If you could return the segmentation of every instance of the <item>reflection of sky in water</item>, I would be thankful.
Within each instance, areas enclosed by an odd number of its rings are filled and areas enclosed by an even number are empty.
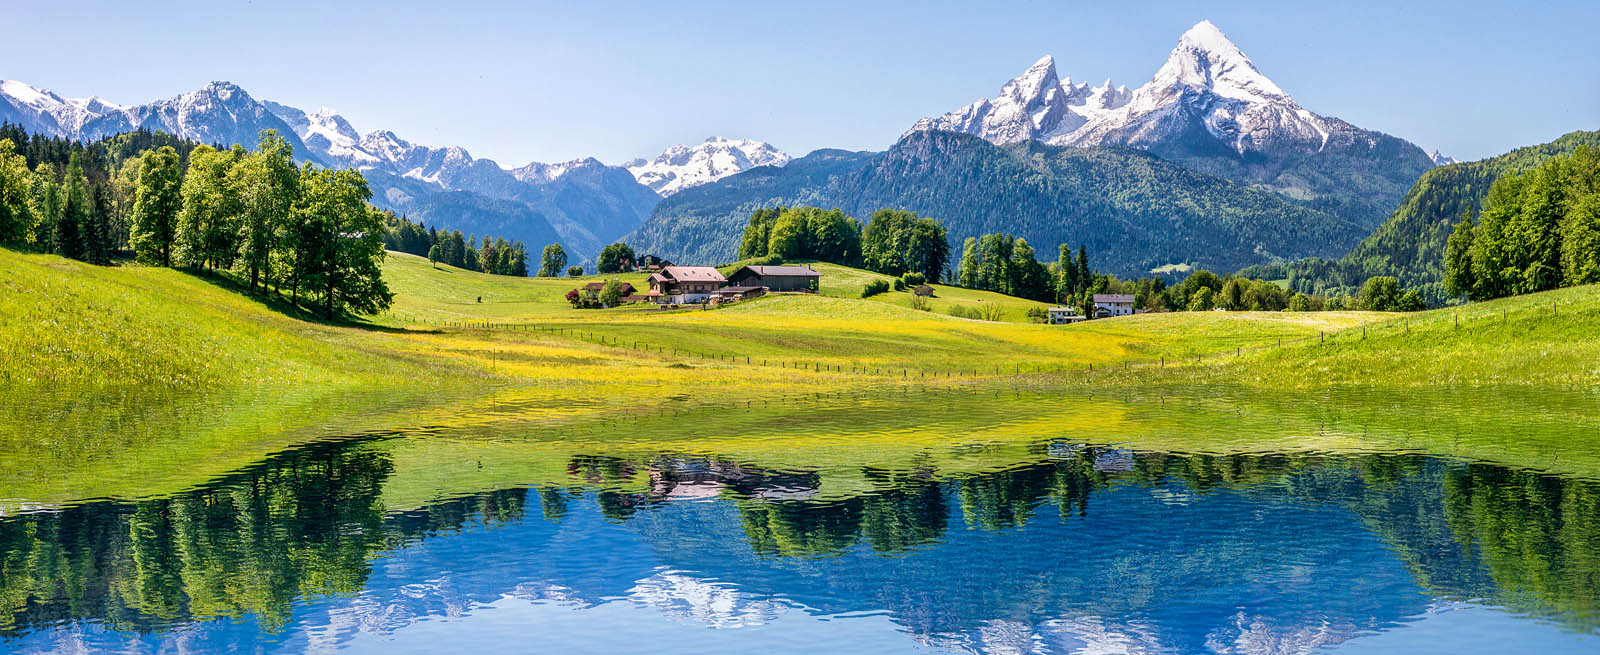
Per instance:
[[[270,652],[644,652],[668,649],[702,653],[933,652],[1028,653],[1594,652],[1600,641],[1496,609],[1437,599],[1417,583],[1418,566],[1434,579],[1479,568],[1449,548],[1450,533],[1435,533],[1444,464],[1435,459],[1374,495],[1350,470],[1336,467],[1291,475],[1285,483],[1200,492],[1183,483],[1111,485],[1095,489],[1082,511],[1028,498],[1005,507],[1006,494],[1049,485],[1046,467],[935,485],[938,540],[886,554],[862,537],[813,558],[753,552],[748,511],[765,503],[665,490],[666,502],[643,506],[625,520],[607,520],[593,494],[570,500],[560,521],[540,518],[534,493],[521,520],[418,539],[377,559],[359,594],[303,601],[280,632],[264,635],[252,619],[201,621],[151,635],[120,634],[77,622],[0,643],[17,652],[124,650],[131,652],[211,652],[228,649]],[[814,526],[853,517],[845,505],[799,503],[797,512]],[[1431,581],[1435,589],[1483,589],[1481,573]],[[1111,470],[1128,471],[1137,459],[1128,452],[1107,452]]]

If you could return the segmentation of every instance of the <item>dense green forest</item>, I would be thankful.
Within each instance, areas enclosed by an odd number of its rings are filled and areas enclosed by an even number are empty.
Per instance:
[[[1239,275],[1288,281],[1291,288],[1309,293],[1350,293],[1373,276],[1394,276],[1405,286],[1418,288],[1430,305],[1442,304],[1452,297],[1443,287],[1445,253],[1453,225],[1480,208],[1495,180],[1504,175],[1528,172],[1553,157],[1571,152],[1583,145],[1600,146],[1600,132],[1573,132],[1549,143],[1521,148],[1493,158],[1438,167],[1422,175],[1387,221],[1340,259],[1315,258],[1251,267],[1241,270]]]
[[[385,211],[383,240],[386,249],[427,257],[433,261],[469,270],[501,275],[528,276],[528,263],[525,245],[521,242],[509,242],[503,238],[484,236],[480,244],[475,235],[465,236],[458,230],[444,232]]]
[[[969,135],[944,132],[916,132],[882,153],[816,152],[780,168],[760,168],[676,194],[660,203],[650,221],[627,240],[633,245],[683,261],[727,261],[739,251],[739,227],[756,209],[805,205],[838,208],[848,215],[862,216],[887,206],[941,218],[954,249],[968,237],[1004,232],[1037,244],[1082,243],[1098,254],[1111,273],[1133,277],[1173,263],[1228,271],[1274,259],[1341,255],[1367,233],[1359,224],[1302,206],[1279,195],[1200,173],[1137,150],[1048,146],[1033,142],[1001,147]]]
[[[143,132],[114,137],[93,145],[30,137],[20,150],[11,138],[0,139],[0,244],[58,254],[96,264],[108,264],[116,252],[129,250],[141,264],[237,274],[250,290],[285,292],[297,307],[303,299],[316,305],[326,319],[345,313],[374,313],[387,307],[393,298],[381,276],[383,221],[368,202],[371,193],[360,173],[295,166],[289,144],[274,131],[266,130],[254,152],[237,145],[224,150],[205,145],[160,145],[171,137]],[[23,138],[15,129],[8,129],[9,135]]]
[[[814,207],[779,207],[753,211],[741,238],[738,256],[741,260],[761,258],[777,261],[788,259],[810,259],[857,267],[893,276],[914,272],[936,281],[944,276],[949,254],[946,229],[940,221],[901,210],[883,209],[874,211],[865,227],[855,218],[838,209],[826,210]]]
[[[1585,145],[1569,155],[1554,156],[1526,174],[1506,173],[1493,182],[1476,225],[1470,216],[1457,225],[1449,238],[1445,260],[1445,287],[1449,292],[1481,300],[1600,282],[1600,149]]]
[[[511,275],[526,275],[526,248],[499,238],[465,239],[459,232],[441,233],[390,213],[380,213],[369,204],[371,193],[361,173],[296,166],[289,143],[271,130],[263,132],[257,149],[223,148],[183,141],[163,132],[141,130],[86,144],[58,138],[31,135],[10,124],[0,126],[0,246],[58,254],[103,266],[130,256],[147,265],[174,267],[235,276],[252,291],[283,293],[297,307],[303,300],[315,305],[326,319],[345,313],[374,313],[387,307],[392,297],[383,281],[379,264],[386,247],[421,255],[436,254],[436,259],[474,270]]]

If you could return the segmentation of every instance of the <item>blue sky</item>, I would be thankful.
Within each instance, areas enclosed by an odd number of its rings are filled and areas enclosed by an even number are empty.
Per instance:
[[[1541,3],[1414,1],[1301,3],[1101,2],[637,2],[492,3],[475,1],[338,3],[216,0],[196,3],[27,2],[10,4],[2,78],[20,79],[70,97],[94,94],[124,105],[174,95],[216,79],[235,81],[255,96],[310,109],[334,106],[361,131],[384,128],[420,144],[465,146],[476,155],[514,164],[592,156],[614,163],[713,135],[762,139],[798,155],[819,147],[882,150],[918,118],[951,110],[993,92],[1043,54],[1054,54],[1062,77],[1139,86],[1159,67],[1181,33],[1200,19],[1212,19],[1270,77],[1312,111],[1389,133],[1461,158],[1481,158],[1578,129],[1600,129],[1600,85],[1592,31],[1600,22],[1600,1]]]

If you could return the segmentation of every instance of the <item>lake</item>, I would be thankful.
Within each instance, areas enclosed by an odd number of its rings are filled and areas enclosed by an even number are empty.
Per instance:
[[[669,649],[708,653],[1600,653],[1600,468],[1595,394],[1562,391],[1336,392],[1290,398],[1240,391],[1161,389],[1117,393],[1030,388],[966,393],[803,394],[557,421],[535,403],[479,403],[459,422],[420,421],[399,413],[387,429],[312,435],[226,471],[185,481],[173,469],[204,471],[206,466],[126,446],[119,433],[198,444],[192,414],[123,403],[124,421],[59,421],[82,433],[32,437],[126,472],[129,479],[172,481],[169,488],[60,497],[49,479],[74,474],[68,469],[10,470],[0,475],[0,650],[7,652],[460,652],[639,653]]]

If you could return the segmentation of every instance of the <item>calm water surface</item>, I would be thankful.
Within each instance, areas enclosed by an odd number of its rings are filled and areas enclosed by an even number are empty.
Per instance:
[[[469,429],[425,429],[333,439],[291,449],[187,491],[142,499],[33,504],[9,494],[0,532],[0,649],[7,652],[396,652],[1005,653],[1597,653],[1600,645],[1600,488],[1576,444],[1593,443],[1594,398],[1366,398],[1361,412],[1345,397],[1307,403],[1173,396],[910,396],[893,402],[840,398],[716,408],[644,421],[610,421],[572,432],[511,420]],[[1002,419],[1025,407],[1033,420],[1017,425]],[[1372,448],[1331,447],[1365,438]],[[1149,446],[1190,442],[1187,452]],[[1459,420],[1473,406],[1484,420]]]

